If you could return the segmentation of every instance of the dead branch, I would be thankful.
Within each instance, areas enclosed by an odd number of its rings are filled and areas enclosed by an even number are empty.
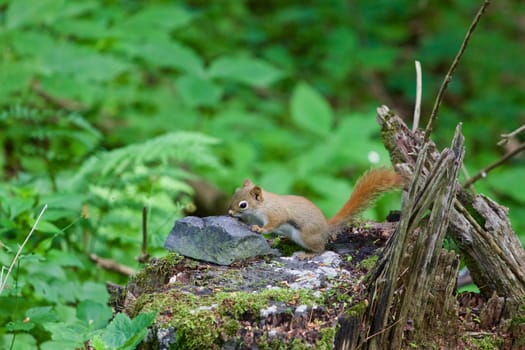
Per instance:
[[[507,153],[499,159],[493,163],[479,171],[478,173],[467,180],[463,185],[464,188],[468,188],[474,183],[480,179],[485,178],[491,170],[493,170],[524,150],[525,150],[525,143],[521,143],[518,147]]]
[[[88,257],[100,267],[108,271],[115,272],[122,275],[127,276],[131,276],[136,272],[133,268],[120,264],[114,260],[110,259],[102,258],[95,254],[90,254]]]
[[[469,28],[459,50],[452,63],[441,85],[436,98],[429,120],[426,127],[425,134],[425,142],[428,141],[433,128],[434,123],[437,117],[438,110],[444,96],[444,93],[446,90],[454,72],[461,59],[471,37],[481,17],[486,10],[491,1],[485,0],[482,5],[478,11]]]

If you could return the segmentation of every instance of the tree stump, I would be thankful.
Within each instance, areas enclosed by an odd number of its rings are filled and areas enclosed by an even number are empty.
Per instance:
[[[457,245],[483,295],[488,296],[497,295],[485,310],[499,310],[486,315],[487,320],[496,314],[496,323],[504,317],[518,313],[517,305],[525,295],[525,254],[509,223],[506,210],[484,196],[472,196],[459,185],[457,179],[464,155],[463,137],[460,124],[457,128],[450,148],[439,152],[432,141],[424,143],[421,131],[411,132],[402,120],[383,106],[378,109],[378,121],[382,128],[383,141],[399,171],[411,179],[403,203],[401,219],[397,228],[374,269],[366,281],[369,297],[365,300],[366,308],[355,308],[339,320],[340,327],[335,339],[335,349],[398,349],[403,346],[456,348],[461,331],[458,325],[458,303],[455,297],[456,281],[460,258],[453,252],[442,248],[445,236],[448,232]]]

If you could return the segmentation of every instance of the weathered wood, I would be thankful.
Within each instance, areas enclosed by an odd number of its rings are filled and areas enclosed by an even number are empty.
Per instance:
[[[339,320],[340,327],[335,340],[335,348],[340,349],[397,349],[409,344],[421,347],[433,347],[456,348],[462,336],[455,292],[459,258],[455,253],[442,248],[446,232],[451,235],[482,293],[486,298],[493,296],[491,302],[481,308],[481,317],[484,327],[494,326],[509,330],[504,320],[518,314],[518,306],[525,294],[525,253],[511,227],[506,209],[482,195],[474,196],[459,185],[457,178],[463,159],[463,139],[458,125],[451,148],[439,152],[432,141],[425,142],[421,131],[410,131],[402,120],[384,106],[378,109],[378,120],[382,128],[383,141],[391,156],[394,165],[411,180],[403,202],[402,215],[397,229],[386,246],[384,252],[366,282],[368,292],[367,307],[354,310]],[[509,332],[514,335],[523,333],[523,328],[516,327]],[[512,348],[514,343],[505,342],[504,348]]]
[[[506,209],[482,195],[474,196],[457,183],[457,194],[453,209],[450,214],[450,233],[458,247],[459,251],[471,273],[474,281],[484,296],[489,298],[493,293],[515,300],[521,300],[525,295],[525,252],[511,227]],[[423,146],[423,136],[421,131],[412,132],[399,117],[393,114],[385,105],[378,109],[378,121],[382,128],[382,134],[384,143],[390,153],[393,164],[405,163],[412,167],[415,165],[417,155]],[[426,167],[435,162],[439,154],[434,144],[429,140],[429,155]]]
[[[430,329],[434,338],[436,326],[447,323],[454,323],[457,319],[456,315],[450,315],[448,305],[454,303],[453,292],[449,286],[454,284],[459,264],[455,255],[442,249],[442,243],[447,229],[449,212],[455,197],[455,182],[463,157],[463,141],[459,126],[451,150],[444,150],[433,166],[427,167],[430,148],[424,145],[417,159],[407,196],[404,200],[401,219],[397,230],[386,248],[380,263],[369,281],[370,303],[364,318],[368,328],[362,340],[362,349],[399,349],[406,336],[407,327],[414,330],[412,337],[414,341],[428,340],[428,333],[424,330]],[[446,344],[451,347],[456,344]]]

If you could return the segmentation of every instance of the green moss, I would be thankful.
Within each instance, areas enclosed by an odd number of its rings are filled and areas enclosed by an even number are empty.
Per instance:
[[[222,343],[221,334],[226,336],[230,334],[234,325],[230,322],[224,322],[220,325],[216,320],[216,311],[211,307],[206,307],[200,298],[188,293],[173,292],[169,292],[164,294],[151,294],[152,302],[143,306],[142,311],[161,310],[157,323],[162,323],[162,326],[174,327],[176,334],[176,348],[189,349],[212,349]],[[167,314],[171,316],[168,318],[161,318]]]
[[[363,260],[359,263],[359,266],[367,270],[368,271],[375,265],[378,259],[378,257],[377,255],[373,255]]]
[[[327,305],[332,304],[330,303],[336,302],[340,304],[349,305],[353,302],[353,294],[352,290],[350,290],[347,282],[337,282],[330,288],[323,292],[322,296],[324,301],[323,303]]]
[[[174,270],[184,259],[184,257],[175,253],[169,253],[167,256],[153,261],[131,278],[130,283],[135,284],[137,289],[142,293],[152,292],[165,283]],[[191,260],[187,260],[189,264]]]
[[[272,242],[272,248],[274,248],[278,249],[280,253],[284,256],[292,256],[295,252],[300,251],[304,251],[304,248],[301,247],[296,244],[291,240],[283,237],[275,237]]]
[[[294,338],[287,347],[288,348],[292,350],[311,350],[312,348],[310,345],[306,344],[303,340],[299,338]]]
[[[337,331],[337,327],[327,327],[329,328],[324,328],[320,330],[320,331],[322,335],[321,339],[317,342],[316,347],[316,349],[321,350],[331,350],[333,347],[334,339]]]
[[[261,350],[273,350],[277,349],[282,350],[280,349],[285,349],[286,347],[279,339],[275,338],[268,338],[268,334],[263,334],[260,339],[259,341],[258,348]]]
[[[294,304],[303,304],[311,306],[318,300],[311,291],[301,291],[284,288],[268,289],[257,293],[249,292],[236,292],[232,293],[220,292],[214,295],[199,297],[189,293],[183,293],[179,291],[146,295],[142,296],[137,302],[137,312],[146,312],[154,310],[160,310],[157,323],[175,329],[177,336],[177,348],[192,349],[207,349],[220,346],[226,341],[235,337],[237,332],[240,328],[239,320],[248,315],[259,317],[261,309],[268,306],[271,301]]]
[[[173,325],[177,333],[177,347],[183,349],[206,349],[217,347],[220,342],[220,329],[217,325],[214,313],[210,310],[201,310],[197,311],[181,308],[177,314],[177,318],[174,320]]]
[[[510,325],[510,329],[511,333],[516,334],[521,334],[520,329],[521,327],[525,327],[525,298],[524,297],[524,302],[520,305],[518,314],[511,319]],[[525,345],[525,335],[519,335],[516,340],[516,344],[517,346],[521,346]]]
[[[351,317],[358,317],[364,314],[367,308],[367,302],[364,300],[356,304],[349,308],[346,312],[347,315]]]
[[[470,338],[469,337],[468,342],[471,346],[471,348],[475,349],[484,350],[492,350],[501,349],[502,345],[504,344],[504,340],[501,338],[495,335],[486,335],[479,338]]]
[[[238,319],[247,313],[254,315],[258,315],[263,308],[268,306],[270,301],[280,302],[284,303],[303,304],[309,306],[313,306],[318,300],[311,291],[299,290],[292,290],[285,288],[280,288],[276,289],[266,289],[257,293],[238,292],[230,293],[218,293],[214,298],[218,306],[218,312],[222,315],[228,315]]]
[[[221,329],[223,334],[228,338],[233,338],[236,334],[240,328],[240,323],[236,320],[228,317],[224,317],[222,318],[222,322]]]

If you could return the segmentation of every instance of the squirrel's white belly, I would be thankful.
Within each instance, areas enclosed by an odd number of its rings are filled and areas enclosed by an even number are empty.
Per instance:
[[[301,246],[306,248],[301,236],[301,232],[298,228],[293,225],[289,223],[285,223],[283,224],[273,231],[274,234],[280,235],[288,237],[294,241],[296,243]]]

